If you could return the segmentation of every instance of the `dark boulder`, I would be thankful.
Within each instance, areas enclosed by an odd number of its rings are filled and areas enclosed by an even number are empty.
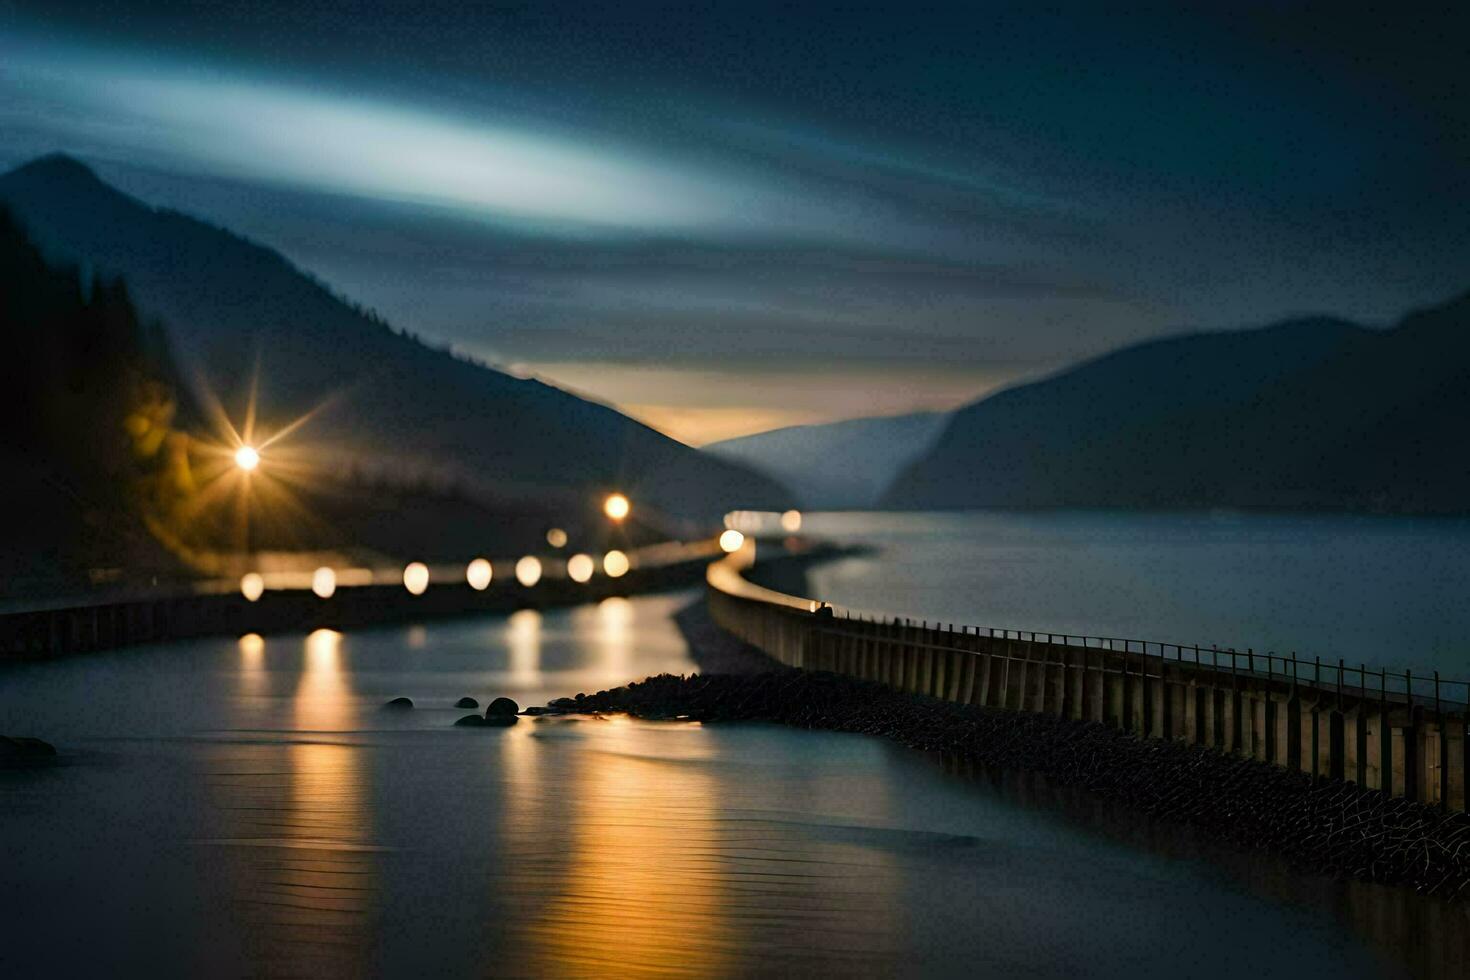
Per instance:
[[[486,710],[486,718],[498,716],[516,716],[519,712],[519,706],[514,700],[504,697],[496,697],[488,706]]]
[[[516,715],[498,715],[487,717],[483,717],[477,714],[470,714],[462,717],[455,722],[455,727],[509,727],[518,723],[519,719]]]
[[[461,698],[456,702],[455,706],[464,709],[477,709],[480,705],[475,698],[466,696]]]
[[[0,736],[0,767],[14,766],[45,765],[56,761],[57,753],[55,747],[44,741],[31,737],[18,737]]]
[[[410,709],[414,707],[413,701],[407,697],[397,697],[385,703],[384,707],[391,709]]]

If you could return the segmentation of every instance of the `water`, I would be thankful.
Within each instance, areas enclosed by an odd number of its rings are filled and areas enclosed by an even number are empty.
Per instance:
[[[814,534],[872,543],[877,551],[818,567],[809,574],[813,596],[842,605],[948,623],[1237,648],[1346,661],[1470,680],[1470,520],[1237,514],[1133,514],[1109,512],[982,512],[946,514],[808,514],[804,528]]]
[[[0,732],[41,735],[62,747],[69,763],[49,770],[0,773],[0,923],[0,975],[311,975],[941,975],[1160,977],[1457,975],[1437,949],[1470,931],[1462,914],[1394,892],[1296,877],[1257,857],[1204,849],[1180,832],[1021,780],[980,779],[879,739],[751,725],[716,727],[610,719],[525,719],[511,730],[452,728],[457,697],[509,694],[525,705],[693,664],[670,615],[691,596],[666,594],[553,611],[334,633],[199,641],[0,668]],[[381,704],[402,694],[418,702],[410,713],[383,712]],[[829,572],[853,582],[850,564]]]

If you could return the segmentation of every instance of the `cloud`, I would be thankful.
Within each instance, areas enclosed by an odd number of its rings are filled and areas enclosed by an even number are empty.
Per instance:
[[[773,192],[706,174],[673,161],[512,121],[471,116],[238,75],[223,75],[155,60],[141,61],[104,51],[13,41],[0,44],[10,120],[48,123],[55,136],[107,141],[114,157],[124,150],[132,162],[167,166],[178,171],[231,176],[343,194],[447,206],[515,220],[539,220],[621,228],[670,229],[744,224],[743,204]]]

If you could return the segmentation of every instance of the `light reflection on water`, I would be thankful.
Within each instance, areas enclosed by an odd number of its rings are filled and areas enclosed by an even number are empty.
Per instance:
[[[645,597],[561,610],[375,630],[191,643],[7,668],[0,689],[4,729],[48,735],[77,760],[48,774],[5,774],[0,837],[25,842],[0,869],[0,917],[14,928],[0,956],[7,975],[135,968],[182,975],[743,975],[772,973],[1087,976],[1394,975],[1335,920],[1334,902],[1367,904],[1342,915],[1402,915],[1365,892],[1322,886],[1273,893],[1274,870],[1249,883],[1155,843],[1083,830],[1083,822],[1128,826],[1127,816],[1058,817],[1055,799],[1022,806],[1014,786],[996,792],[883,741],[761,726],[710,727],[613,719],[525,720],[509,730],[454,729],[454,699],[509,694],[525,705],[666,670],[686,673],[694,666],[668,617],[685,597]],[[416,700],[413,712],[384,712],[378,706],[399,694]],[[1453,916],[1417,939],[1432,946],[1459,923]]]

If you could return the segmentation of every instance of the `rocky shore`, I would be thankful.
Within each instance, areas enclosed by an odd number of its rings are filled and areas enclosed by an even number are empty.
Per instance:
[[[1181,743],[1144,739],[1095,723],[953,704],[834,674],[782,668],[748,673],[653,677],[618,689],[556,700],[526,714],[623,713],[646,719],[685,719],[706,722],[766,721],[794,726],[883,736],[919,749],[954,754],[982,767],[1036,773],[1060,785],[1075,785],[1156,818],[1186,822],[1234,843],[1281,855],[1303,870],[1411,887],[1422,893],[1451,898],[1470,898],[1470,816],[1387,796],[1383,793]]]

